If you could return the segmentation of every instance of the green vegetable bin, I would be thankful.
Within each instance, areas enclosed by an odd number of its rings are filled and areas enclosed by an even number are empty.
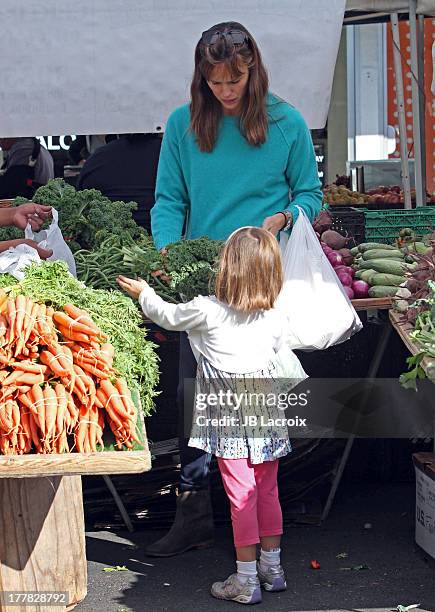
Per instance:
[[[435,207],[424,206],[409,210],[380,210],[374,211],[364,210],[365,220],[365,238],[366,242],[391,243],[398,238],[399,232],[402,228],[408,227],[414,230],[416,235],[420,237],[435,230]]]

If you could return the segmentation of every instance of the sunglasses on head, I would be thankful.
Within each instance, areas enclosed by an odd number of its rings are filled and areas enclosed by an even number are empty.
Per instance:
[[[216,43],[223,38],[228,41],[235,45],[241,45],[249,41],[248,35],[244,32],[240,30],[231,30],[222,32],[218,30],[209,30],[202,33],[201,42],[208,46],[212,45]]]

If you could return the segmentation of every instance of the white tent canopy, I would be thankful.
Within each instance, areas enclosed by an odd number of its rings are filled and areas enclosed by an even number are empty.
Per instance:
[[[269,71],[272,90],[298,108],[311,128],[323,128],[327,118],[332,82],[343,20],[345,0],[276,0],[266,2],[258,0],[166,0],[162,3],[151,0],[77,0],[70,2],[55,0],[0,0],[1,37],[0,42],[0,135],[5,136],[24,136],[46,134],[87,134],[161,131],[171,110],[188,101],[195,45],[201,32],[215,23],[229,20],[240,21],[253,32],[259,44]]]
[[[346,11],[359,11],[369,13],[382,12],[387,13],[391,13],[395,12],[400,13],[408,13],[409,9],[409,3],[405,0],[346,0]],[[417,0],[417,14],[431,15],[435,15],[435,0]]]

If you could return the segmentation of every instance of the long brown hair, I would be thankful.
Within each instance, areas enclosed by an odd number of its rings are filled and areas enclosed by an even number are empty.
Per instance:
[[[218,299],[236,310],[248,313],[252,313],[261,310],[269,310],[273,307],[283,284],[283,272],[281,255],[278,243],[272,233],[264,229],[255,227],[243,227],[231,234],[225,244],[221,253],[215,283],[215,294]]]
[[[241,74],[239,67],[239,62],[244,63],[249,69],[249,78],[243,104],[243,109],[239,120],[241,132],[251,145],[258,146],[264,143],[266,139],[268,124],[266,108],[266,97],[268,90],[268,78],[259,49],[253,37],[242,24],[235,22],[225,22],[213,26],[208,32],[214,30],[223,34],[232,30],[239,30],[247,34],[247,39],[243,44],[235,45],[225,36],[221,36],[214,44],[206,45],[201,39],[198,43],[195,50],[195,64],[194,73],[191,85],[191,98],[190,111],[191,115],[190,128],[196,137],[200,150],[204,152],[212,151],[216,142],[218,129],[222,114],[222,106],[210,89],[207,83],[214,67],[218,64],[225,63],[233,78],[239,78]]]

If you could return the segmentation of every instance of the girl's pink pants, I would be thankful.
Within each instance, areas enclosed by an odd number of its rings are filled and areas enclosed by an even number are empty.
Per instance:
[[[225,459],[217,457],[219,467],[225,490],[230,501],[231,507],[231,514],[235,548],[242,547],[259,543],[262,536],[282,535],[282,514],[278,494],[277,478],[278,460],[268,461],[253,465],[249,459]]]

